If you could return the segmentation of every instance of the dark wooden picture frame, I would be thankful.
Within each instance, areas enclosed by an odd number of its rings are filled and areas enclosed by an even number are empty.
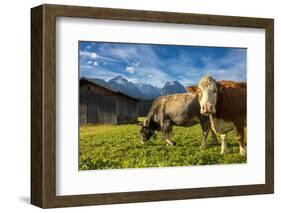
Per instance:
[[[274,75],[274,19],[239,17],[162,12],[133,10],[101,8],[55,5],[42,5],[31,9],[31,104],[31,203],[37,206],[44,208],[74,206],[106,204],[157,201],[226,196],[248,195],[274,193]],[[134,21],[203,25],[257,28],[265,29],[266,59],[266,71],[265,76],[266,82],[266,117],[265,121],[266,131],[265,137],[266,145],[265,154],[266,158],[265,169],[265,184],[251,185],[211,187],[205,188],[183,189],[113,193],[79,195],[59,196],[56,195],[56,65],[56,17],[70,17]]]

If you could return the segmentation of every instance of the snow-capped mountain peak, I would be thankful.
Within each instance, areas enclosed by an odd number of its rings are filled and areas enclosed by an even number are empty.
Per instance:
[[[109,80],[109,82],[114,82],[120,84],[125,84],[129,83],[127,79],[122,77],[123,76],[118,75],[120,76],[117,76]]]
[[[171,82],[166,82],[166,83],[163,88],[161,92],[161,95],[166,95],[178,93],[184,93],[186,92],[184,86],[177,81],[169,81]]]
[[[133,83],[129,81],[125,78],[119,75],[113,78],[108,81],[105,81],[101,79],[91,79],[100,85],[116,90],[133,97],[148,99],[154,99],[162,95],[168,95],[178,93],[184,93],[186,92],[184,86],[182,85],[177,81],[172,81],[166,82],[166,83],[162,89],[161,89],[150,84],[142,83]]]

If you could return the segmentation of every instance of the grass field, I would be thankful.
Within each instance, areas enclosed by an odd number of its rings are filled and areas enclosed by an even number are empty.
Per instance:
[[[207,148],[203,150],[200,148],[202,137],[202,133],[199,125],[188,128],[178,127],[174,127],[172,140],[176,142],[176,146],[168,146],[162,141],[158,132],[150,141],[143,145],[140,142],[139,127],[135,124],[129,124],[127,125],[85,125],[80,127],[80,151],[79,149],[80,163],[79,168],[82,170],[109,169],[132,168],[159,167],[184,166],[197,165],[229,164],[246,163],[246,158],[239,155],[239,149],[238,145],[235,141],[235,137],[234,132],[229,133],[227,138],[228,144],[228,153],[224,155],[220,155],[220,144],[215,144],[212,140],[211,134],[208,135]]]

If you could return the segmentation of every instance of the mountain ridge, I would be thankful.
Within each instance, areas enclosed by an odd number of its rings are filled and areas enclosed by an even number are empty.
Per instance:
[[[128,80],[120,75],[117,76],[107,81],[97,78],[89,79],[94,82],[95,82],[100,85],[106,87],[116,90],[125,94],[136,98],[149,99],[155,99],[159,97],[160,96],[173,94],[178,93],[184,93],[186,92],[184,86],[177,81],[167,81],[163,87],[164,88],[159,88],[147,83],[133,83]]]

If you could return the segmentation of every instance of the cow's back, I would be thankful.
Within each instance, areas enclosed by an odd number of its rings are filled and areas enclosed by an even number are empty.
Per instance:
[[[193,125],[199,122],[199,120],[198,116],[200,116],[200,107],[197,96],[193,94],[189,93],[184,93],[186,94],[176,94],[172,95],[164,96],[161,97],[156,100],[155,106],[158,106],[153,111],[157,113],[153,116],[157,119],[155,120],[166,119],[170,119],[173,123],[177,125],[188,126]]]

